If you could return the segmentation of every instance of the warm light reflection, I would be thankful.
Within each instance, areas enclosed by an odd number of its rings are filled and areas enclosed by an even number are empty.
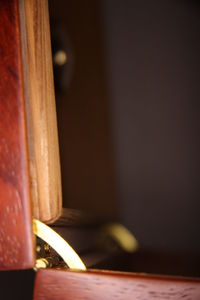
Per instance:
[[[58,234],[48,226],[38,220],[34,219],[33,224],[34,234],[43,240],[53,248],[62,258],[68,266],[69,268],[74,269],[82,270],[86,270],[86,268],[84,264],[80,258],[71,246]]]

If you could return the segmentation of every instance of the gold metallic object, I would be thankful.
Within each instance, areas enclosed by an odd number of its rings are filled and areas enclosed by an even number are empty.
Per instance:
[[[41,247],[42,246],[38,245],[36,247],[36,252],[39,253],[40,253],[41,249]]]
[[[50,253],[50,246],[47,244],[45,244],[44,247],[44,249],[46,253]]]
[[[42,258],[43,259],[37,259],[35,265],[34,269],[36,270],[42,268],[47,268],[48,266],[48,261],[46,259]]]
[[[61,66],[65,64],[66,63],[68,59],[67,54],[64,50],[60,50],[56,52],[53,59],[54,59],[54,63],[57,65]]]
[[[40,238],[52,247],[62,258],[69,268],[73,269],[82,270],[86,270],[86,268],[84,264],[78,255],[70,245],[58,234],[52,229],[48,226],[36,219],[33,219],[33,226],[34,234]],[[38,263],[39,267],[46,267],[44,266],[46,262],[43,261],[46,259],[40,259]],[[37,267],[37,260],[36,262],[36,269]]]
[[[103,229],[104,233],[114,239],[117,243],[124,251],[132,253],[136,251],[137,250],[139,246],[137,241],[133,234],[124,226],[122,224],[116,223],[108,223]]]

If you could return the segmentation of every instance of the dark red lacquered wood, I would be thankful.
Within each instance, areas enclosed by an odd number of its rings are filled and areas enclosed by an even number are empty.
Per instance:
[[[0,0],[0,269],[22,269],[32,267],[34,263],[33,236],[32,231],[32,221],[30,205],[29,186],[27,158],[27,142],[25,124],[25,118],[23,89],[22,66],[20,44],[20,33],[18,4],[18,0]]]
[[[89,271],[85,272],[67,271],[48,269],[40,269],[36,275],[34,294],[34,300],[44,300],[48,299],[55,300],[112,300],[116,299],[127,300],[131,299],[144,300],[172,299],[177,300],[185,299],[200,300],[200,281],[196,280],[186,279],[169,278],[135,274],[128,274],[115,272],[101,271]]]

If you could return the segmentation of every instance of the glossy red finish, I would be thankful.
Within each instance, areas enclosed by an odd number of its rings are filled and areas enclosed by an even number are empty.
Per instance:
[[[144,275],[102,271],[90,271],[84,272],[55,270],[51,269],[40,269],[36,275],[34,294],[34,300],[45,300],[49,299],[54,300],[110,300],[114,299],[127,300],[133,299],[142,300],[174,299],[175,300],[188,299],[196,300],[200,299],[200,281],[196,280],[165,277],[160,277]]]
[[[27,159],[27,143],[25,119],[23,88],[22,67],[20,43],[20,31],[18,5],[18,0],[0,0],[0,96],[0,269],[22,269],[34,266],[34,259],[32,221],[30,201],[29,177]]]

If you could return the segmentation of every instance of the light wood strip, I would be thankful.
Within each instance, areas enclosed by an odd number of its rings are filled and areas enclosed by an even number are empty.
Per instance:
[[[26,108],[28,132],[29,161],[31,184],[31,192],[33,211],[33,216],[46,223],[50,223],[57,219],[61,213],[62,204],[61,185],[60,164],[58,142],[57,125],[55,101],[53,78],[49,23],[48,0],[20,0],[21,26],[23,60],[24,80],[26,84],[25,88]]]

